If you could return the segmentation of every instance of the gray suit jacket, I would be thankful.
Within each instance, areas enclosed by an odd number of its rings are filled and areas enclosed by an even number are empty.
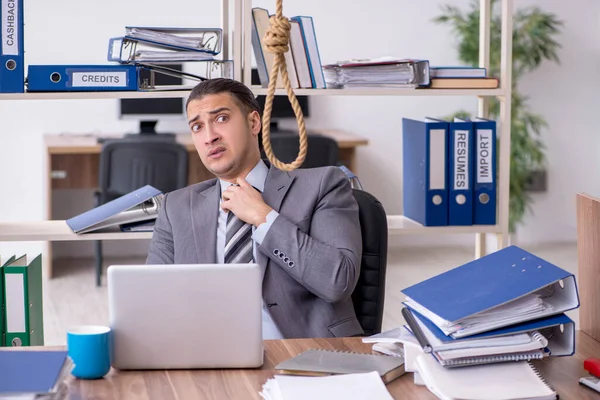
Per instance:
[[[279,213],[258,249],[257,262],[266,267],[263,285],[263,298],[275,323],[286,338],[319,337],[338,337],[359,335],[364,333],[356,317],[351,299],[359,274],[362,246],[358,209],[345,174],[337,167],[301,169],[286,173],[272,166],[266,180],[263,195],[264,202]],[[216,236],[220,189],[216,178],[166,194],[156,222],[147,260],[147,264],[216,263]]]

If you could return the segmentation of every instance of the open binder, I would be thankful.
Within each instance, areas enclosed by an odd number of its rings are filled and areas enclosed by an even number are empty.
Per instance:
[[[430,321],[415,311],[405,308],[402,312],[408,324],[408,328],[418,340],[424,352],[433,354],[440,364],[450,367],[494,363],[500,362],[538,359],[550,356],[564,356],[573,355],[575,351],[575,326],[573,321],[564,314],[549,317],[523,323],[491,331],[461,339],[455,339],[446,335]]]
[[[117,231],[121,230],[126,231],[123,227],[138,223],[147,223],[156,219],[162,205],[163,193],[157,189],[149,185],[143,187],[109,202],[76,216],[66,221],[69,227],[76,233],[81,234],[96,231],[104,230],[112,228]]]
[[[563,313],[579,306],[579,298],[574,275],[516,246],[510,246],[406,288],[401,292],[407,296],[404,304],[428,319],[446,335],[456,338],[461,338],[492,330]]]

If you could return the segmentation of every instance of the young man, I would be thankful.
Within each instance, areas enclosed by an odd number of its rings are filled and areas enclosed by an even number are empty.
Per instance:
[[[261,129],[260,109],[252,91],[236,80],[214,79],[202,82],[194,88],[189,97],[186,108],[194,144],[203,163],[216,178],[166,194],[156,223],[147,261],[148,264],[186,263],[258,263],[263,269],[263,339],[286,338],[356,336],[364,333],[356,317],[351,299],[359,274],[362,242],[357,205],[345,174],[337,167],[313,168],[284,172],[262,161],[258,140]]]

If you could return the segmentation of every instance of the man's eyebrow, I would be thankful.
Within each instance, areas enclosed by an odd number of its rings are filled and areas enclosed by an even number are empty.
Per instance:
[[[188,123],[189,124],[190,124],[198,120],[200,117],[201,116],[197,115],[196,116],[189,120]]]
[[[213,115],[219,113],[223,111],[231,111],[230,108],[226,107],[219,107],[219,108],[209,111],[206,113]],[[196,121],[200,118],[200,115],[196,115],[196,116],[189,120],[188,123],[189,124],[190,124]]]

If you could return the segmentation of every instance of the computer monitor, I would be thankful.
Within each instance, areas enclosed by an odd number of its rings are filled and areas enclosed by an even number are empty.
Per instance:
[[[295,119],[296,117],[290,102],[286,94],[284,95],[278,95],[274,96],[271,114],[270,132],[273,133],[282,132],[278,125],[279,120],[284,119]],[[309,103],[308,96],[296,96],[304,117],[308,117],[310,115],[309,108]],[[257,69],[252,69],[251,78],[251,85],[261,85]],[[261,115],[263,111],[266,101],[266,96],[262,95],[256,97],[261,109]]]
[[[184,98],[141,98],[139,99],[121,99],[119,115],[121,119],[134,119],[140,121],[139,134],[146,135],[150,135],[157,134],[155,127],[159,120],[168,119],[177,119],[184,120]],[[154,82],[156,86],[169,85],[182,85],[183,81],[182,77],[176,77],[160,73],[154,73]],[[150,71],[143,68],[140,72],[140,82],[146,79],[150,82]],[[183,67],[182,64],[171,64],[163,66],[181,71]],[[173,135],[168,133],[159,133],[162,135]]]

